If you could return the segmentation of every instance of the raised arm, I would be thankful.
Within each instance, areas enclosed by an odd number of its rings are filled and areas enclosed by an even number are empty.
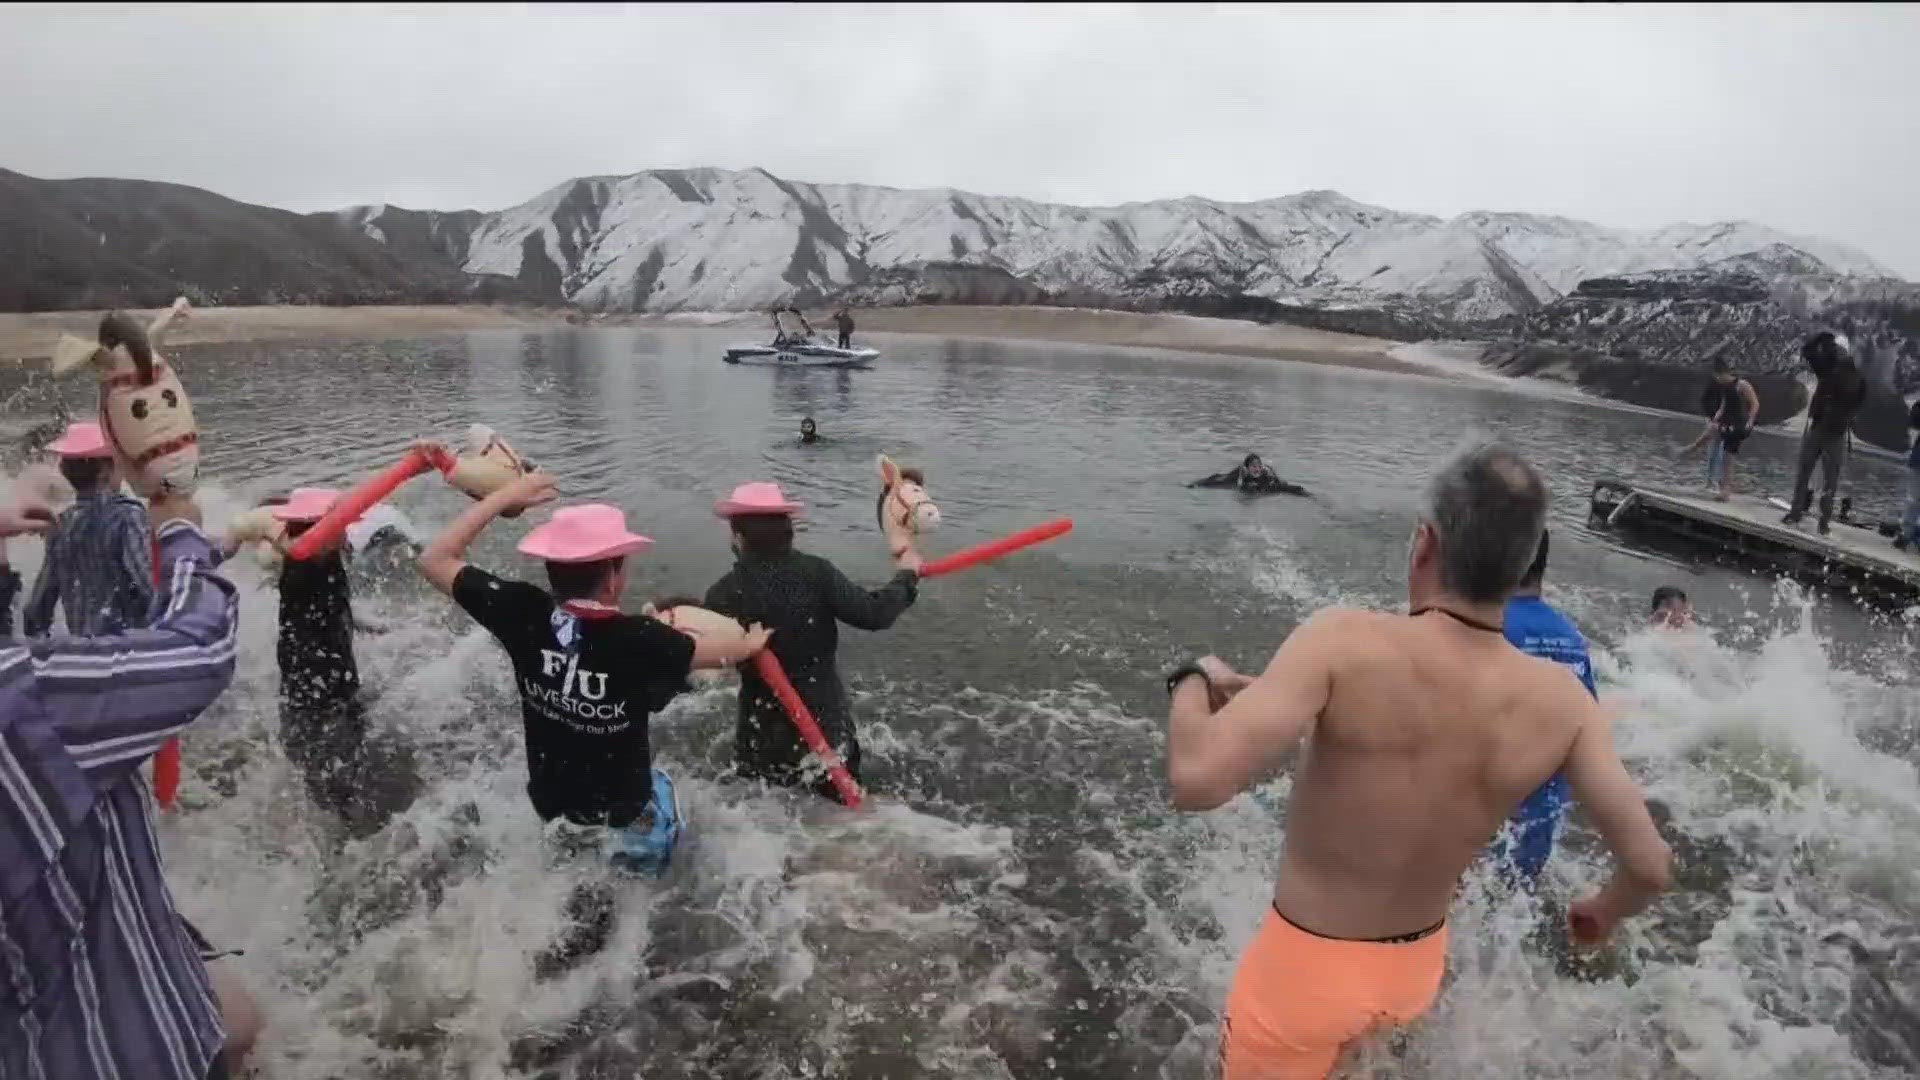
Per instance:
[[[463,568],[465,551],[485,528],[498,516],[514,509],[534,506],[551,500],[555,494],[553,476],[542,472],[535,472],[522,476],[466,509],[444,528],[425,548],[417,561],[417,566],[432,585],[446,595],[452,596],[456,579]]]
[[[1173,807],[1196,812],[1219,807],[1283,762],[1324,710],[1331,696],[1333,668],[1342,612],[1320,612],[1296,629],[1284,642],[1262,674],[1246,683],[1244,689],[1219,683],[1233,673],[1215,664],[1211,681],[1191,676],[1175,688],[1169,710],[1168,765]],[[1233,695],[1217,712],[1212,711],[1213,694]]]
[[[211,569],[212,546],[191,520],[165,520],[159,531],[160,561],[164,569],[157,617],[151,626],[121,634],[84,638],[42,639],[31,644],[34,676],[47,717],[72,759],[99,787],[109,786],[126,775],[200,715],[230,684],[235,667],[237,608],[235,588]]]
[[[854,584],[829,562],[827,570],[832,609],[837,620],[859,629],[873,631],[888,629],[917,599],[918,573],[907,569],[898,570],[888,584],[876,590],[866,590]]]
[[[1597,893],[1576,903],[1571,910],[1575,937],[1589,944],[1604,940],[1618,921],[1641,911],[1670,884],[1672,855],[1646,808],[1642,792],[1626,770],[1614,746],[1611,721],[1607,709],[1568,687],[1568,705],[1585,708],[1587,718],[1581,725],[1563,767],[1576,801],[1585,809],[1614,858],[1615,870],[1607,885]]]

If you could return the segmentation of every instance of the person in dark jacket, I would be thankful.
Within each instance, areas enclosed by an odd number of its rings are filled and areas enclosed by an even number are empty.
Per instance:
[[[852,336],[855,326],[854,321],[847,307],[842,306],[835,313],[833,317],[838,333],[838,348],[843,349],[850,349],[852,345]]]
[[[1801,440],[1794,489],[1788,513],[1781,519],[1784,524],[1799,524],[1812,502],[1811,480],[1815,466],[1821,467],[1822,477],[1818,530],[1822,535],[1829,532],[1840,475],[1845,461],[1848,435],[1852,422],[1865,401],[1867,385],[1844,345],[1832,331],[1822,331],[1809,338],[1802,346],[1801,356],[1816,377],[1816,386],[1808,408],[1808,423]]]
[[[353,614],[345,553],[339,541],[306,560],[283,559],[280,565],[277,654],[280,675],[279,706],[281,741],[289,759],[300,772],[312,803],[338,816],[353,836],[366,836],[378,830],[392,814],[412,801],[411,763],[370,749],[368,721],[354,647],[354,632],[379,632]],[[273,507],[273,517],[284,524],[287,545],[303,535],[341,496],[335,489],[301,488]]]
[[[706,592],[704,607],[773,630],[769,648],[856,780],[860,778],[861,754],[850,705],[836,666],[839,623],[869,631],[887,630],[916,599],[920,561],[911,549],[896,561],[896,573],[887,585],[871,591],[853,584],[830,561],[793,550],[793,517],[802,507],[785,497],[776,483],[741,484],[715,511],[730,523],[737,564]],[[827,798],[838,798],[819,764],[808,760],[808,751],[772,690],[751,667],[743,667],[735,741],[735,768],[740,776],[790,786],[808,785]]]
[[[1265,465],[1259,455],[1249,453],[1241,465],[1225,473],[1214,474],[1192,483],[1189,487],[1220,488],[1234,488],[1243,492],[1257,494],[1282,493],[1303,496],[1309,495],[1303,487],[1284,481]]]
[[[1920,549],[1920,398],[1911,405],[1909,416],[1909,426],[1914,429],[1912,442],[1907,459],[1907,484],[1908,498],[1895,540],[1895,547],[1903,549],[1910,547]]]

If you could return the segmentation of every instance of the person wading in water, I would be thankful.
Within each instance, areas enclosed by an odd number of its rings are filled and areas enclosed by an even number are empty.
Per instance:
[[[1217,808],[1300,753],[1285,819],[1285,842],[1270,911],[1239,965],[1227,1002],[1222,1049],[1224,1080],[1324,1078],[1345,1046],[1379,1023],[1404,1024],[1427,1010],[1440,990],[1447,946],[1447,913],[1463,874],[1522,801],[1561,771],[1619,865],[1607,887],[1571,905],[1569,927],[1577,943],[1598,944],[1669,884],[1671,855],[1614,747],[1609,719],[1566,665],[1525,655],[1502,637],[1503,609],[1537,555],[1547,513],[1548,489],[1536,470],[1512,451],[1491,443],[1458,453],[1436,474],[1414,528],[1408,563],[1409,616],[1339,608],[1319,611],[1292,632],[1259,677],[1245,677],[1211,656],[1170,674],[1168,766],[1174,808],[1195,811]]]

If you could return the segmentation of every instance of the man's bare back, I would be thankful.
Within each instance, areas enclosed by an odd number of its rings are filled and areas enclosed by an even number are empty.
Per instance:
[[[1440,612],[1414,617],[1338,609],[1323,612],[1298,631],[1288,646],[1313,655],[1289,659],[1325,664],[1330,690],[1324,710],[1307,735],[1288,808],[1285,851],[1275,893],[1276,907],[1301,926],[1330,937],[1365,939],[1410,933],[1442,922],[1461,875],[1521,801],[1560,768],[1594,705],[1567,668],[1520,653],[1498,633],[1466,625]]]

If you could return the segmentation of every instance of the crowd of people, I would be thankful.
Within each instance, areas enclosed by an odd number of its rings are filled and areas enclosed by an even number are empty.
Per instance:
[[[1669,884],[1670,852],[1617,753],[1582,634],[1541,596],[1549,560],[1548,489],[1537,469],[1511,449],[1489,442],[1466,449],[1439,466],[1413,523],[1406,568],[1408,615],[1330,607],[1293,629],[1257,676],[1204,656],[1169,674],[1168,780],[1176,809],[1208,811],[1288,765],[1294,774],[1271,910],[1241,960],[1227,1001],[1221,1055],[1227,1078],[1325,1076],[1344,1046],[1383,1022],[1405,1023],[1429,1008],[1442,985],[1449,905],[1464,873],[1485,857],[1516,887],[1535,888],[1569,804],[1579,802],[1617,863],[1612,880],[1568,908],[1571,938],[1595,946]],[[0,1076],[200,1078],[237,1071],[261,1027],[260,1015],[212,944],[179,916],[164,879],[139,766],[207,709],[233,679],[238,594],[218,569],[243,540],[209,541],[191,497],[125,498],[117,462],[97,426],[76,423],[51,447],[77,500],[56,518],[0,513],[0,536],[45,533],[48,556],[26,606],[25,637],[12,638],[11,609],[22,583],[9,567],[0,574],[0,696]],[[855,780],[862,770],[858,734],[836,663],[840,625],[883,631],[915,604],[922,562],[911,546],[894,552],[894,576],[878,589],[858,587],[828,561],[795,549],[794,518],[804,509],[773,483],[744,483],[717,504],[736,562],[698,601],[663,596],[653,609],[702,606],[748,628],[739,639],[705,638],[623,608],[630,560],[651,546],[617,507],[592,502],[558,507],[517,546],[543,568],[544,586],[471,565],[465,552],[493,522],[555,501],[556,478],[535,470],[476,501],[418,549],[417,570],[499,643],[512,667],[523,718],[529,804],[557,849],[644,874],[666,869],[681,828],[671,777],[655,765],[647,725],[702,670],[741,669],[732,770],[740,777],[840,797],[751,658],[769,649]],[[343,497],[333,489],[301,488],[265,507],[278,526],[280,739],[311,800],[363,835],[396,807],[380,797],[396,767],[372,756],[353,635],[371,630],[353,614],[343,540],[293,560],[288,550]],[[1759,405],[1751,386],[1722,365],[1712,419],[1721,492]],[[1843,450],[1827,417],[1846,415],[1846,387],[1831,385],[1802,449],[1800,481]],[[1301,493],[1254,456],[1204,485]],[[1686,594],[1669,586],[1653,594],[1650,622],[1680,628],[1693,620]],[[386,528],[359,547],[411,540]],[[63,611],[67,634],[49,637],[54,610]]]

